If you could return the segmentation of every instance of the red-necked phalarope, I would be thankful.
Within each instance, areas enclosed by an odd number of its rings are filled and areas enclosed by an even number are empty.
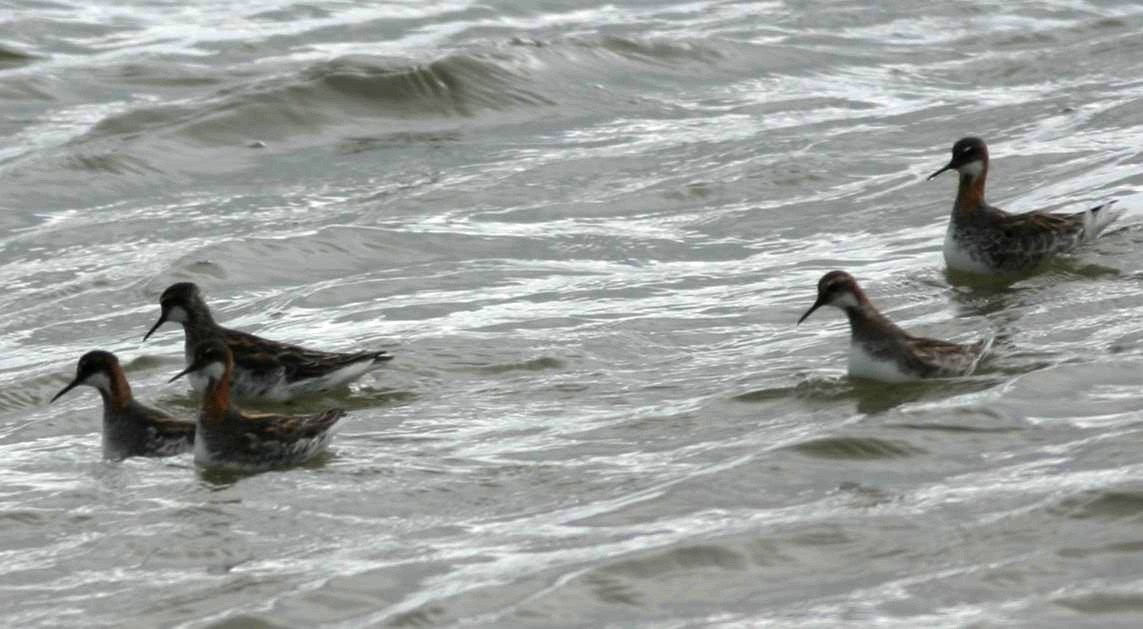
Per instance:
[[[798,321],[798,325],[819,308],[826,305],[837,307],[845,312],[850,322],[851,336],[848,364],[849,376],[889,382],[902,382],[926,378],[968,375],[974,371],[981,358],[991,345],[992,339],[964,345],[932,339],[911,336],[886,318],[871,303],[852,276],[842,271],[831,271],[819,279],[817,300]]]
[[[101,395],[103,403],[102,444],[104,458],[117,460],[133,456],[156,457],[175,455],[192,450],[196,426],[193,422],[172,417],[169,413],[143,405],[134,399],[123,370],[114,354],[104,351],[91,351],[82,356],[77,363],[75,378],[55,395],[49,403],[53,402],[77,386],[86,385],[97,389]]]
[[[342,387],[393,358],[386,351],[366,351],[347,353],[335,353],[312,350],[263,338],[252,334],[226,328],[216,323],[197,286],[190,282],[172,284],[160,295],[161,316],[144,337],[144,341],[167,321],[181,323],[185,332],[185,360],[190,365],[194,346],[219,335],[233,354],[235,364],[231,391],[235,397],[254,400],[287,401],[300,396]],[[205,387],[205,378],[192,374],[189,378],[194,389],[201,392]]]
[[[944,256],[949,269],[987,275],[1009,275],[1030,271],[1054,255],[1070,251],[1082,243],[1095,238],[1123,212],[1110,209],[1114,200],[1075,214],[1051,214],[1044,212],[1011,214],[990,205],[983,199],[989,163],[988,148],[980,138],[966,137],[956,142],[952,149],[952,157],[947,165],[929,176],[930,180],[949,169],[959,172],[959,186],[944,244]]]
[[[298,416],[247,413],[233,406],[230,399],[231,380],[234,364],[231,352],[219,338],[205,340],[195,348],[190,365],[170,380],[173,381],[186,374],[198,373],[205,381],[205,390],[197,420],[197,432],[194,449],[195,462],[203,467],[244,471],[258,471],[303,463],[324,449],[333,436],[332,428],[347,411],[343,409],[330,409],[317,414]]]

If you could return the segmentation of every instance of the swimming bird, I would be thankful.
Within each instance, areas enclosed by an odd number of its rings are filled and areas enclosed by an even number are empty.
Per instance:
[[[144,337],[144,342],[162,325],[168,321],[180,323],[185,331],[185,364],[191,365],[193,348],[209,338],[221,337],[233,355],[234,363],[232,393],[237,398],[277,401],[288,401],[300,396],[342,387],[368,372],[378,368],[394,357],[384,351],[363,351],[347,353],[336,353],[313,350],[264,338],[224,327],[215,322],[198,286],[187,281],[170,285],[160,296],[161,315]],[[206,378],[192,373],[189,378],[194,389],[200,392],[205,389]]]
[[[948,267],[953,270],[986,275],[1013,275],[1033,270],[1052,256],[1073,250],[1079,245],[1095,238],[1123,212],[1111,209],[1114,200],[1074,214],[1053,214],[1041,211],[1019,214],[1011,214],[988,204],[984,196],[989,164],[989,151],[983,140],[975,137],[965,137],[954,143],[950,162],[927,178],[931,180],[947,170],[959,172],[959,185],[944,243],[943,253]]]
[[[849,319],[851,335],[848,363],[849,376],[889,382],[902,382],[927,378],[969,375],[974,371],[983,355],[990,347],[992,338],[966,345],[912,336],[894,324],[877,310],[851,275],[843,271],[830,271],[819,280],[817,299],[799,320],[798,325],[821,307],[827,305],[842,309]]]
[[[333,436],[332,428],[347,411],[343,409],[331,409],[315,414],[296,416],[248,413],[232,405],[230,397],[232,374],[235,366],[232,353],[218,337],[204,341],[195,347],[190,365],[172,378],[172,382],[186,374],[197,374],[205,380],[205,391],[196,421],[197,433],[194,449],[194,462],[205,467],[245,471],[258,471],[303,463],[324,449]]]
[[[175,455],[192,450],[196,426],[193,422],[176,418],[166,412],[143,405],[134,399],[123,370],[116,356],[109,352],[96,350],[86,353],[78,360],[75,378],[51,399],[50,404],[79,385],[95,387],[101,395],[103,403],[102,446],[104,458],[118,460],[133,456],[156,457]]]

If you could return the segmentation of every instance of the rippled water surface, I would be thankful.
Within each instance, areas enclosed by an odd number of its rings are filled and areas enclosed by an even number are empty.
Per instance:
[[[0,624],[11,626],[758,626],[1138,625],[1143,612],[1143,230],[1143,7],[1134,2],[834,3],[639,0],[606,2],[217,2],[22,0],[0,4],[0,554]],[[350,407],[329,457],[302,468],[237,478],[200,473],[188,457],[100,461],[99,396],[87,388],[46,406],[87,349],[118,352],[139,398],[191,416],[196,399],[166,379],[181,367],[182,334],[171,327],[142,344],[163,287],[178,279],[199,282],[222,322],[271,337],[332,349],[386,348],[398,358],[346,391],[291,408]],[[1076,208],[1113,196],[1135,213],[1101,241],[1039,274],[1005,286],[947,278],[939,251],[954,191],[953,177],[924,182],[962,134],[987,137],[994,157],[989,199],[1012,210]],[[823,271],[849,269],[890,316],[914,332],[961,341],[995,333],[996,350],[976,376],[909,386],[853,382],[844,376],[847,324],[833,311],[794,327]]]

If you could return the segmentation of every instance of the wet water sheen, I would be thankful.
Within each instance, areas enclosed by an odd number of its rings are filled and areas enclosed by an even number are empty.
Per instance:
[[[785,626],[1138,625],[1143,609],[1143,232],[1133,226],[1143,205],[1143,7],[1134,2],[834,3],[639,0],[608,2],[216,2],[21,0],[0,6],[0,596],[0,624],[11,626]],[[301,468],[238,478],[197,472],[189,456],[110,463],[99,460],[99,396],[87,388],[46,406],[87,349],[118,352],[139,397],[190,416],[196,403],[184,386],[164,383],[181,367],[181,333],[169,327],[144,344],[163,287],[180,279],[200,283],[222,322],[258,333],[327,348],[387,348],[398,358],[348,391],[292,406],[303,411],[339,404],[351,409],[328,457]],[[946,162],[952,141],[971,132],[991,142],[991,201],[1013,210],[1077,208],[1111,196],[1138,212],[1092,248],[1009,286],[947,278],[939,253],[955,182],[922,178]],[[907,386],[854,382],[844,377],[847,330],[838,313],[823,311],[795,329],[821,273],[849,269],[883,309],[910,331],[959,341],[997,334],[996,351],[975,377]]]

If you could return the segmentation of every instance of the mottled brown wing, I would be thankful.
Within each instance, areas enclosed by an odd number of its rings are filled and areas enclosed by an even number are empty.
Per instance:
[[[189,421],[172,417],[153,418],[152,422],[159,434],[172,438],[179,437],[184,437],[188,439],[193,439],[195,433],[196,425],[193,421]]]
[[[319,377],[344,367],[364,360],[383,361],[391,360],[392,356],[383,351],[372,351],[348,353],[334,353],[311,350],[294,345],[262,338],[248,333],[232,330],[226,330],[226,342],[232,353],[237,364],[256,368],[260,370],[283,369],[287,382]]]
[[[936,370],[949,373],[962,373],[974,367],[981,354],[991,344],[987,340],[965,345],[930,338],[910,337],[906,342],[927,365]]]
[[[346,414],[346,410],[338,408],[325,410],[320,413],[300,416],[290,416],[270,414],[242,413],[242,421],[246,422],[246,429],[255,433],[260,441],[277,441],[283,443],[290,443],[303,439],[313,438],[328,430]]]
[[[1074,214],[1052,214],[1044,212],[1033,212],[1021,214],[1008,214],[1002,225],[1003,231],[1012,238],[1025,238],[1046,235],[1065,235],[1081,231],[1083,227],[1083,212]]]
[[[173,438],[177,436],[193,436],[195,432],[195,422],[190,420],[176,418],[163,410],[147,406],[134,402],[134,406],[140,414],[144,416],[149,424],[153,426],[160,435],[168,436]]]
[[[1082,239],[1084,227],[1083,213],[1064,215],[1035,212],[1023,214],[1010,214],[999,211],[998,229],[986,237],[993,242],[989,248],[993,250],[993,264],[999,268],[1008,271],[1020,271],[1037,266],[1051,256],[1074,248]]]
[[[280,354],[278,358],[285,369],[287,381],[293,381],[319,377],[347,366],[364,361],[384,361],[392,358],[383,352],[360,352],[340,354],[328,353],[311,350],[303,350],[296,353],[288,353]]]
[[[225,343],[232,354],[236,364],[246,366],[256,366],[262,369],[271,369],[278,365],[277,355],[281,352],[284,345],[263,339],[254,335],[234,330],[225,330],[224,335]]]

